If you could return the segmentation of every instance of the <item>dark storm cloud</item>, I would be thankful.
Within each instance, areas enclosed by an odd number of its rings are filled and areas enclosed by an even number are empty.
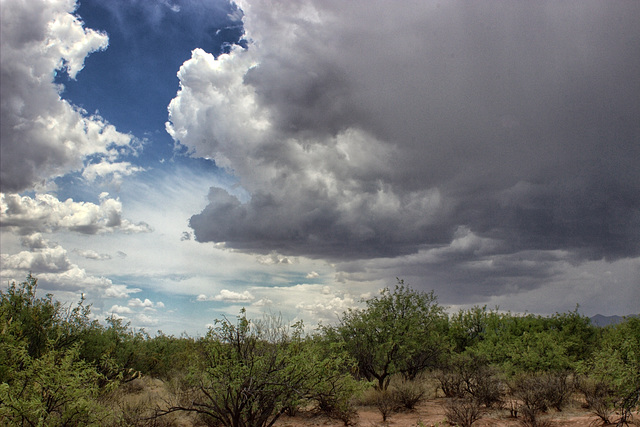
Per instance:
[[[496,243],[500,250],[474,260],[494,262],[486,277],[530,277],[535,281],[554,269],[540,258],[547,251],[561,250],[571,253],[554,259],[559,263],[581,259],[614,259],[640,255],[640,50],[640,2],[496,2],[486,3],[444,2],[283,2],[272,8],[269,2],[253,1],[243,6],[248,37],[256,42],[246,51],[237,50],[221,62],[197,54],[180,69],[181,91],[170,106],[171,134],[198,155],[211,157],[235,174],[253,197],[245,202],[219,189],[212,189],[207,208],[190,219],[197,241],[226,242],[228,247],[262,253],[273,251],[335,260],[392,257],[453,245],[460,227]],[[436,265],[462,267],[462,261],[449,253]],[[524,254],[533,260],[527,265],[515,261]]]
[[[369,201],[358,202],[346,213],[344,203],[349,203],[341,197],[334,201],[323,200],[324,195],[319,188],[314,196],[308,193],[310,188],[294,202],[283,200],[271,194],[255,193],[248,204],[242,203],[222,189],[212,188],[209,194],[209,205],[199,214],[191,217],[190,226],[195,230],[198,241],[230,242],[233,248],[262,253],[276,250],[282,253],[289,253],[336,259],[367,258],[383,256],[394,256],[413,252],[416,248],[428,243],[448,243],[449,233],[427,223],[419,218],[411,218],[411,215],[422,215],[419,210],[403,214],[389,212],[382,215],[372,211],[376,209]],[[405,219],[420,227],[410,230],[402,223]],[[296,215],[283,213],[283,206],[287,206]],[[407,198],[406,204],[413,203]],[[290,192],[287,197],[293,196]]]

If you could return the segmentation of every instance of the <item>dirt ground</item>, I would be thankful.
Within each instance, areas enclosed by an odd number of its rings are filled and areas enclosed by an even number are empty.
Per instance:
[[[452,426],[446,420],[444,405],[447,399],[438,396],[437,392],[416,407],[414,411],[395,412],[390,414],[383,423],[381,412],[374,406],[356,406],[358,416],[354,425],[361,427],[443,427]],[[166,400],[168,396],[166,386],[162,381],[146,378],[133,383],[122,397],[127,404],[119,405],[121,410],[135,416],[134,412],[141,412],[137,415],[144,416],[155,405]],[[579,395],[575,395],[571,403],[562,411],[551,410],[539,418],[548,427],[597,427],[602,425],[599,419],[582,406]],[[341,427],[345,425],[342,421],[305,411],[301,411],[294,417],[282,415],[274,426],[281,427]],[[508,408],[483,411],[481,418],[472,425],[475,427],[521,427],[521,420],[511,417]],[[157,425],[188,427],[200,425],[192,414],[177,412],[162,418],[164,422]],[[635,414],[636,426],[640,427],[640,414]]]
[[[433,398],[422,403],[413,411],[392,413],[383,423],[381,413],[374,407],[358,407],[358,417],[357,426],[368,427],[424,427],[440,427],[451,426],[446,420],[445,412],[443,406],[445,399],[441,398]],[[591,414],[577,403],[561,412],[551,411],[541,417],[541,421],[549,421],[549,427],[560,427],[599,426],[597,417]],[[332,420],[323,416],[310,417],[307,413],[294,417],[283,416],[276,422],[276,426],[282,427],[313,426],[340,427],[344,425],[340,420]],[[508,409],[485,412],[482,417],[474,423],[474,427],[502,427],[521,426],[519,419],[512,418]]]

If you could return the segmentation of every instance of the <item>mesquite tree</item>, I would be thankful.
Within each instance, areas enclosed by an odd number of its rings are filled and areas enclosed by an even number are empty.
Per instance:
[[[343,342],[345,348],[357,362],[360,374],[368,380],[377,382],[376,387],[381,390],[387,390],[392,374],[401,373],[406,379],[411,379],[427,368],[436,366],[447,347],[446,329],[447,319],[443,308],[438,303],[433,291],[428,293],[416,291],[406,286],[399,278],[394,290],[386,288],[381,291],[380,295],[365,301],[366,307],[362,309],[351,309],[344,313],[338,325],[334,327],[324,327],[323,331],[329,339]]]
[[[259,321],[248,320],[244,308],[234,322],[226,318],[217,321],[216,326],[210,329],[204,341],[204,351],[200,360],[194,367],[182,390],[181,401],[166,412],[181,411],[195,412],[224,426],[231,427],[271,427],[284,412],[314,399],[320,400],[344,411],[351,393],[344,391],[357,390],[356,381],[332,361],[320,358],[311,343],[302,336],[303,329],[300,322],[288,328],[278,317],[268,316]]]

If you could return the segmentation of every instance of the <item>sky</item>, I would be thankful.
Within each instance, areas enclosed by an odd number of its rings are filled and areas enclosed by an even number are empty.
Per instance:
[[[417,291],[432,291],[450,312],[478,305],[517,313],[552,314],[577,309],[582,315],[624,315],[640,313],[640,31],[640,1],[514,1],[248,0],[233,2],[221,0],[1,0],[0,275],[3,285],[23,281],[30,272],[38,279],[38,290],[70,305],[84,296],[97,320],[112,316],[153,333],[203,335],[216,318],[236,315],[243,306],[250,316],[278,314],[288,321],[304,320],[309,328],[337,321],[342,313],[402,279]]]

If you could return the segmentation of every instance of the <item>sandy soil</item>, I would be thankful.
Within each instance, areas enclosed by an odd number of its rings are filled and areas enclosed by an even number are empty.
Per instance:
[[[429,400],[419,405],[414,411],[394,413],[389,416],[386,422],[382,422],[382,414],[374,407],[359,407],[357,426],[368,427],[388,426],[393,427],[443,427],[451,425],[446,420],[445,412],[443,407],[444,399],[440,398]],[[547,421],[550,427],[563,427],[596,426],[600,425],[597,418],[577,404],[560,412],[551,411],[540,418]],[[313,426],[340,427],[344,425],[341,421],[329,419],[323,416],[317,416],[313,417],[307,414],[302,414],[295,417],[282,416],[275,425],[280,427]],[[511,417],[508,410],[494,410],[483,414],[482,418],[474,423],[474,427],[508,427],[521,425],[519,420]]]
[[[357,406],[358,415],[355,426],[366,427],[444,427],[452,425],[446,421],[444,406],[446,399],[439,397],[433,397],[422,402],[412,411],[397,412],[390,414],[385,422],[382,421],[382,415],[375,406]],[[122,398],[125,403],[117,406],[126,413],[140,412],[140,416],[147,415],[151,409],[168,398],[166,386],[162,381],[147,378],[134,381]],[[598,418],[582,407],[577,394],[574,401],[566,408],[560,412],[552,410],[540,417],[540,421],[546,421],[548,427],[598,427],[602,425]],[[283,415],[276,423],[276,427],[344,427],[344,422],[310,412],[302,411],[295,417]],[[521,426],[519,419],[511,417],[508,409],[497,409],[484,412],[479,420],[474,423],[474,427],[512,427]],[[201,424],[196,422],[193,414],[177,412],[161,418],[165,422],[158,425],[167,425],[183,427],[191,427]],[[635,420],[640,420],[640,414],[636,414]],[[640,421],[635,425],[640,427]]]

